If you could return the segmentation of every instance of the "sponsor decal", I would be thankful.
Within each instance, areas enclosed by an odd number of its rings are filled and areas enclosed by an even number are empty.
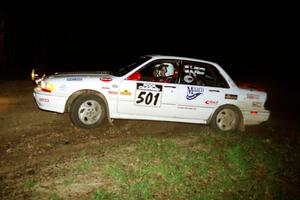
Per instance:
[[[161,103],[162,89],[163,88],[162,85],[153,84],[149,83],[137,83],[136,89],[135,100],[135,105],[142,106],[160,107]]]
[[[62,90],[65,90],[66,89],[66,85],[64,84],[63,84],[58,87]]]
[[[188,100],[192,100],[199,96],[199,95],[203,94],[204,90],[203,88],[197,87],[187,87],[187,92],[186,99]]]
[[[70,81],[81,81],[84,79],[81,77],[69,77],[65,80]]]
[[[259,99],[260,96],[257,94],[246,94],[247,99]]]
[[[184,78],[184,80],[186,83],[190,83],[194,81],[194,78],[190,75],[185,75]]]
[[[252,102],[252,107],[262,107],[263,103],[261,102]]]
[[[155,91],[160,91],[161,93],[162,89],[162,85],[158,85],[149,83],[137,83],[137,88],[135,89],[140,90]]]
[[[108,94],[115,95],[119,94],[118,93],[117,91],[108,91]]]
[[[192,65],[185,65],[184,68],[184,73],[189,74],[189,75],[192,74],[195,76],[200,75],[204,75],[205,73],[205,68]]]
[[[40,103],[41,102],[45,102],[48,103],[49,101],[49,99],[45,98],[39,98]]]
[[[197,110],[197,107],[199,106],[187,105],[179,105],[181,104],[177,105],[177,109],[191,110]]]
[[[210,105],[217,105],[218,103],[218,101],[211,100],[207,100],[206,99],[205,104]]]
[[[100,77],[100,80],[104,82],[108,82],[112,81],[112,78],[109,76],[104,76]]]
[[[113,83],[112,88],[118,88],[118,85],[114,84]]]
[[[196,110],[196,107],[190,107],[182,106],[178,106],[177,109],[191,110]]]
[[[131,92],[125,89],[126,90],[121,91],[120,94],[123,95],[130,96],[131,94]]]
[[[238,96],[239,95],[229,94],[225,94],[225,99],[237,100]]]
[[[110,89],[110,87],[102,87],[102,89]]]

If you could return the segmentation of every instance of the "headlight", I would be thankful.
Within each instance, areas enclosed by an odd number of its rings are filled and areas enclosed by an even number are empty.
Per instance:
[[[31,76],[32,81],[34,81],[36,77],[35,70],[36,69],[32,69]]]
[[[41,90],[45,92],[51,92],[49,93],[53,92],[54,88],[53,84],[45,82],[46,81],[41,81]]]

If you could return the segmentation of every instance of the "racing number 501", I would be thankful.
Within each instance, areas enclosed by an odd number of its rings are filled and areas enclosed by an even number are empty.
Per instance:
[[[146,105],[150,105],[154,99],[153,105],[156,106],[157,104],[160,93],[156,93],[154,96],[152,92],[146,93],[148,92],[142,91],[141,91],[138,96],[136,102],[138,104],[143,103],[143,101]]]

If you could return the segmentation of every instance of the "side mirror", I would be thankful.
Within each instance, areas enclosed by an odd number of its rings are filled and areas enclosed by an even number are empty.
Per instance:
[[[132,74],[128,77],[127,76],[127,80],[133,80],[137,81],[141,80],[142,76],[140,72],[136,72]]]

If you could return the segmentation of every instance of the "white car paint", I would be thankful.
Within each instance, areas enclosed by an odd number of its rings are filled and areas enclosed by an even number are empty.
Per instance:
[[[180,57],[153,55],[149,60],[124,75],[119,77],[111,75],[98,73],[79,73],[57,74],[47,76],[43,81],[46,83],[51,83],[54,88],[52,92],[48,92],[42,91],[40,83],[34,90],[33,94],[39,108],[44,110],[62,113],[67,112],[67,100],[75,93],[82,90],[90,90],[95,91],[103,95],[107,103],[110,118],[121,119],[133,119],[156,120],[193,123],[208,124],[215,110],[225,104],[234,105],[239,108],[243,116],[245,125],[253,125],[269,120],[270,112],[264,108],[267,97],[267,93],[251,89],[243,89],[239,88],[225,71],[217,64],[212,62],[196,59]],[[228,88],[189,85],[185,84],[156,82],[126,80],[129,76],[138,71],[148,64],[161,59],[171,59],[199,62],[209,64],[215,67],[228,84]],[[189,82],[190,78],[187,74],[186,80]]]

